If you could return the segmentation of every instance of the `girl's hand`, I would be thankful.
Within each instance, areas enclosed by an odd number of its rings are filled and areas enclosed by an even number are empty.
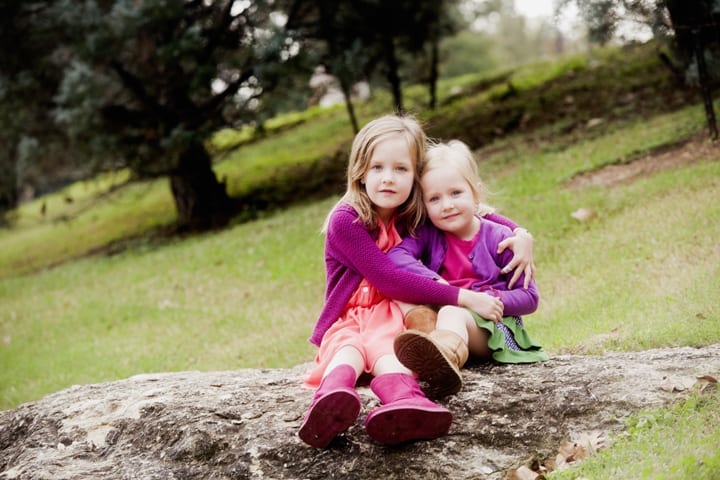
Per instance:
[[[533,248],[534,240],[530,232],[522,228],[518,228],[514,230],[515,235],[507,238],[498,244],[497,254],[502,253],[506,248],[510,248],[514,254],[512,259],[509,264],[502,269],[502,273],[506,274],[513,270],[515,271],[507,285],[510,290],[524,272],[525,275],[523,287],[527,290],[531,281],[534,277],[535,273],[535,269],[533,257]]]
[[[503,316],[504,306],[501,300],[491,295],[481,292],[477,292],[465,289],[461,289],[458,299],[458,304],[475,312],[483,318],[497,323],[501,321]]]

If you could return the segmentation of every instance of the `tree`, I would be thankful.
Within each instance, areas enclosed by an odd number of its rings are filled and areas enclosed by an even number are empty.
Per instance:
[[[59,77],[52,89],[52,102],[44,108],[51,113],[52,125],[64,134],[68,144],[97,168],[127,166],[138,177],[168,177],[178,213],[179,225],[184,228],[208,228],[222,223],[232,214],[235,206],[213,171],[211,159],[203,142],[220,127],[253,120],[260,108],[259,98],[280,84],[288,66],[297,58],[277,21],[272,0],[259,0],[251,2],[184,0],[112,0],[81,2],[70,0],[43,0],[35,2],[17,2],[15,17],[29,19],[25,38],[36,39],[45,35],[46,45],[54,45],[42,58],[42,62],[54,64],[59,70]],[[8,82],[15,86],[28,73],[27,69],[15,72]]]
[[[47,47],[64,34],[51,22],[46,22],[43,13],[47,6],[36,3],[29,5],[21,0],[5,0],[0,6],[0,44],[13,47],[0,49],[0,143],[4,146],[0,151],[0,224],[7,220],[6,214],[14,208],[20,197],[20,190],[32,176],[37,189],[43,190],[47,185],[39,172],[46,168],[48,160],[65,167],[72,164],[72,147],[61,132],[54,124],[50,114],[54,92],[60,77],[56,64],[58,59],[46,55]]]
[[[336,76],[344,93],[350,117],[357,132],[357,126],[349,96],[350,88],[355,82],[369,78],[378,73],[383,76],[391,92],[395,109],[401,112],[404,108],[402,89],[402,74],[412,70],[403,70],[403,63],[415,63],[424,56],[429,59],[427,71],[423,71],[420,79],[429,83],[433,103],[439,57],[437,46],[442,38],[454,32],[456,27],[455,17],[449,13],[457,2],[453,0],[438,1],[398,1],[388,2],[377,0],[288,0],[288,28],[316,48],[320,46],[324,52],[321,56],[322,62],[332,74]]]
[[[361,21],[354,2],[350,1],[318,0],[290,0],[287,8],[288,16],[286,27],[303,43],[303,47],[311,51],[320,52],[317,56],[317,61],[326,67],[326,71],[337,79],[341,89],[352,128],[355,134],[360,130],[351,97],[352,85],[363,79],[369,64],[369,59],[365,53],[362,42],[356,35],[356,25]]]
[[[720,79],[720,61],[716,60],[720,52],[720,0],[561,0],[558,5],[558,11],[570,3],[576,3],[588,27],[591,40],[602,43],[612,38],[620,19],[626,20],[630,18],[651,28],[657,41],[669,44],[673,59],[661,53],[664,61],[676,72],[681,72],[686,82],[697,84],[701,87],[710,132],[713,139],[718,139],[718,134],[711,92],[712,83]]]

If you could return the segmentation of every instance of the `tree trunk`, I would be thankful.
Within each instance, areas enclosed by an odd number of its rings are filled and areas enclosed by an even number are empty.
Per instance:
[[[718,132],[711,91],[711,81],[708,74],[705,60],[704,45],[716,38],[717,30],[712,21],[713,13],[710,4],[697,1],[689,2],[677,0],[667,0],[666,4],[673,27],[678,48],[688,65],[694,57],[698,70],[698,79],[702,92],[709,132],[713,140],[717,140]]]
[[[387,74],[387,79],[390,84],[393,97],[395,103],[395,107],[398,113],[404,112],[401,84],[399,73],[399,67],[392,37],[385,37],[385,50]]]
[[[180,156],[177,168],[174,173],[170,175],[170,183],[178,215],[178,225],[181,230],[201,230],[224,226],[233,214],[232,201],[228,196],[223,182],[219,182],[212,168],[210,157],[203,146],[199,143],[194,143],[185,150]]]
[[[0,226],[4,226],[8,224],[7,213],[14,209],[17,205],[18,198],[17,179],[17,173],[15,163],[16,154],[14,146],[7,148],[5,152],[0,153],[3,156],[0,160]]]
[[[712,140],[718,140],[718,131],[714,109],[710,80],[708,76],[704,50],[702,41],[702,37],[698,34],[695,39],[695,53],[698,70],[699,81],[702,91],[708,128]]]
[[[345,103],[348,114],[353,130],[354,135],[359,132],[359,126],[352,102],[351,95],[351,87],[348,81],[342,77],[342,75],[338,77],[341,88],[345,101]]]
[[[438,39],[434,38],[431,44],[430,73],[429,78],[429,95],[430,93],[429,107],[432,111],[436,108],[437,100],[437,83],[439,75],[438,67],[439,59],[439,54]]]
[[[268,478],[299,479],[345,478],[350,479],[498,479],[521,478],[510,473],[521,465],[536,467],[557,458],[570,462],[569,453],[577,454],[576,460],[604,445],[590,441],[623,439],[630,416],[650,408],[672,408],[692,395],[715,395],[711,382],[696,375],[710,375],[720,370],[720,345],[697,348],[688,347],[590,356],[559,355],[544,363],[523,365],[477,364],[462,369],[465,387],[457,394],[441,401],[454,414],[450,434],[431,441],[413,443],[394,449],[373,444],[362,425],[365,414],[379,403],[365,382],[357,387],[364,408],[360,419],[326,449],[312,449],[296,436],[313,392],[299,387],[308,363],[289,369],[249,369],[207,372],[146,373],[122,380],[96,385],[78,385],[0,413],[0,468],[4,479],[46,479],[100,480],[181,478],[185,480],[205,480],[209,478],[263,480]],[[568,440],[583,442],[569,449]]]

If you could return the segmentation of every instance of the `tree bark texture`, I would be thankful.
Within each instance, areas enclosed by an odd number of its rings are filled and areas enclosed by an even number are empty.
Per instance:
[[[174,173],[170,175],[170,183],[178,215],[178,224],[181,229],[200,230],[218,227],[226,224],[233,212],[231,200],[227,194],[225,184],[218,180],[213,170],[210,157],[203,146],[198,143],[190,145],[180,156],[177,167]]]
[[[610,441],[626,428],[625,419],[638,410],[669,405],[686,398],[701,376],[717,376],[720,371],[720,344],[699,348],[686,347],[590,356],[564,355],[533,365],[479,364],[463,369],[464,385],[459,393],[439,401],[453,413],[453,423],[446,437],[391,448],[372,442],[362,425],[369,411],[377,407],[379,402],[365,383],[357,388],[364,405],[356,424],[333,441],[328,449],[315,449],[303,443],[296,434],[314,392],[300,387],[307,364],[291,369],[254,369],[214,372],[189,372],[144,374],[111,383],[75,386],[12,410],[0,412],[0,480],[127,480],[342,479],[414,479],[505,480],[510,469],[555,456],[562,441],[586,432],[599,431]]]
[[[403,98],[402,94],[401,81],[399,74],[399,67],[393,38],[389,36],[384,36],[384,47],[386,64],[385,67],[387,69],[386,76],[390,85],[397,112],[400,113],[404,112]]]

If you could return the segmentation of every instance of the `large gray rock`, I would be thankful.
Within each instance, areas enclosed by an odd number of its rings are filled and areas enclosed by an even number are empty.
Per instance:
[[[312,449],[301,442],[296,433],[313,392],[299,387],[304,366],[288,369],[146,374],[110,383],[75,386],[0,414],[0,479],[371,479],[443,478],[466,479],[502,479],[508,470],[538,458],[552,457],[562,440],[577,432],[598,431],[610,434],[621,431],[628,414],[645,408],[666,405],[683,396],[698,375],[717,375],[720,370],[720,344],[702,348],[683,348],[589,356],[559,356],[539,365],[476,365],[464,370],[466,384],[460,393],[441,402],[455,414],[450,434],[440,439],[391,448],[372,443],[361,423],[377,401],[368,387],[359,387],[365,405],[357,424],[325,450]]]

